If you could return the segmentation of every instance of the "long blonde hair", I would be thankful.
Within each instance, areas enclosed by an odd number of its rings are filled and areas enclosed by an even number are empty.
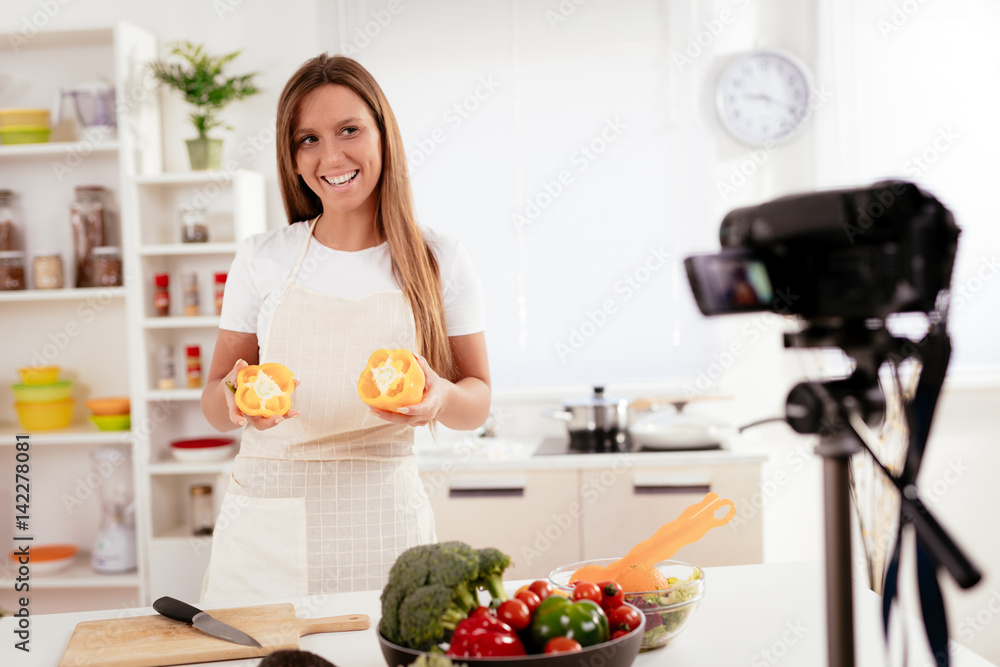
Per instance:
[[[346,86],[366,103],[379,128],[382,150],[382,172],[377,188],[375,231],[379,242],[386,241],[389,247],[394,276],[411,308],[415,319],[417,348],[438,375],[452,380],[457,379],[457,371],[447,335],[439,267],[415,218],[403,144],[397,121],[383,92],[370,73],[355,60],[340,56],[329,56],[324,53],[305,62],[287,82],[278,102],[276,139],[279,185],[289,223],[313,219],[322,213],[322,202],[296,172],[294,135],[303,97],[322,85],[335,84]]]

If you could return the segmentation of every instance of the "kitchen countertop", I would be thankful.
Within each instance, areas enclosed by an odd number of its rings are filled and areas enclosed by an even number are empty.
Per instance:
[[[712,667],[739,665],[760,665],[817,666],[825,663],[825,632],[823,605],[823,564],[811,562],[705,568],[707,591],[704,600],[687,627],[669,646],[638,655],[634,667],[651,667],[664,664]],[[301,649],[319,654],[339,667],[386,667],[375,632],[380,613],[379,591],[371,591],[281,600],[257,600],[246,604],[293,601],[300,617],[316,617],[358,613],[369,614],[373,625],[365,631],[311,635],[301,638]],[[0,618],[0,664],[33,667],[56,666],[77,623],[82,621],[154,614],[151,608],[131,609],[31,616],[31,654],[13,649],[15,618]],[[879,597],[860,584],[855,583],[855,634],[857,665],[873,667],[884,664]],[[923,630],[917,621],[907,617],[906,637],[912,666],[933,665],[924,647]],[[992,664],[959,644],[952,642],[952,664],[956,667],[987,667]],[[222,667],[251,667],[258,664],[258,658],[200,664]],[[524,582],[507,582],[512,590]],[[896,612],[895,619],[906,615]]]
[[[720,449],[592,453],[570,453],[534,455],[535,450],[542,444],[543,439],[470,438],[447,444],[424,444],[414,448],[419,469],[424,472],[439,471],[554,470],[581,469],[604,469],[614,466],[634,467],[727,465],[754,465],[763,463],[769,457],[759,447],[729,444]]]

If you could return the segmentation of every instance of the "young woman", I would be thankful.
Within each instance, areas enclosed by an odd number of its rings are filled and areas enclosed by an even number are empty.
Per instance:
[[[470,258],[459,243],[420,227],[415,221],[400,131],[385,96],[369,72],[352,59],[321,55],[306,62],[287,83],[278,103],[276,140],[280,188],[290,225],[249,238],[240,247],[229,274],[217,341],[202,401],[203,413],[221,432],[244,425],[240,449],[218,519],[202,599],[209,602],[381,588],[397,555],[410,546],[436,541],[433,518],[412,454],[413,427],[437,422],[454,429],[474,429],[485,421],[490,403],[490,382],[484,335],[482,292]],[[357,382],[371,352],[381,348],[404,348],[416,353],[427,380],[422,402],[394,413],[369,408],[357,395]],[[277,362],[291,369],[299,383],[293,394],[293,410],[272,419],[242,415],[226,386],[246,364]]]

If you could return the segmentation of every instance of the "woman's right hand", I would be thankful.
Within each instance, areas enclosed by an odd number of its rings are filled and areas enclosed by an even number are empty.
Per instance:
[[[248,423],[258,430],[265,430],[275,426],[288,418],[295,417],[300,414],[294,410],[289,410],[284,416],[280,415],[268,417],[245,415],[236,404],[234,392],[227,387],[236,387],[239,371],[249,365],[244,359],[238,359],[235,365],[223,379],[223,383],[227,386],[225,393],[230,422],[238,426],[243,426]],[[295,379],[295,385],[298,386],[299,381]]]

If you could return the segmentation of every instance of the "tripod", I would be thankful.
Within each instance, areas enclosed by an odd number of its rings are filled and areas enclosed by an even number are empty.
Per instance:
[[[854,667],[854,643],[849,458],[862,450],[867,451],[900,493],[900,525],[896,549],[905,524],[914,525],[919,547],[927,551],[934,571],[943,565],[962,588],[972,587],[982,576],[920,500],[915,482],[950,355],[950,341],[942,323],[935,323],[917,347],[909,340],[892,337],[884,327],[873,330],[860,323],[837,329],[814,327],[797,334],[786,334],[785,347],[840,347],[858,363],[853,373],[847,379],[797,384],[789,393],[786,403],[786,421],[799,433],[821,435],[815,451],[823,459],[826,615],[828,667]],[[857,426],[878,422],[884,414],[884,398],[878,383],[878,368],[893,355],[899,360],[911,356],[921,359],[923,366],[915,395],[906,410],[909,435],[909,445],[903,472],[897,475],[887,469],[865,441]],[[933,650],[948,665],[947,628],[932,628],[928,622],[930,610],[924,607],[925,628]],[[921,607],[938,602],[942,621],[944,614],[939,590],[927,597],[921,589]],[[883,605],[886,624],[892,595]]]

